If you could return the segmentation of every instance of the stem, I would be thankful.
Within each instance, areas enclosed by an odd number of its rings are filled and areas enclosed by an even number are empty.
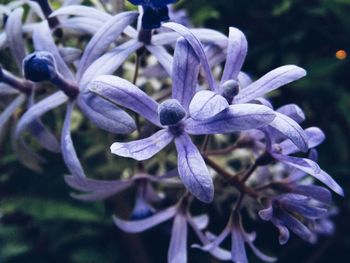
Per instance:
[[[152,29],[147,29],[141,28],[138,35],[138,40],[146,45],[149,45],[151,43],[152,35]]]
[[[58,27],[60,23],[57,17],[50,17],[53,11],[51,6],[48,0],[35,0],[35,2],[37,2],[41,8],[47,21],[48,21],[49,27],[53,30],[55,30],[55,35],[60,38],[64,37],[63,36],[63,32],[61,28],[58,28]]]
[[[79,87],[69,82],[63,78],[63,77],[58,74],[57,74],[49,81],[55,85],[65,93],[66,95],[72,99],[74,99],[78,96],[79,92]]]
[[[254,198],[258,198],[259,197],[258,193],[255,192],[255,190],[247,186],[243,183],[234,175],[230,173],[220,166],[215,162],[209,158],[205,155],[203,155],[203,157],[206,163],[215,170],[215,171],[226,179],[241,192],[243,193],[247,193],[249,195]]]
[[[242,179],[241,180],[242,183],[246,182],[255,170],[258,167],[256,162],[254,162],[254,163],[247,171],[244,175]]]
[[[229,153],[238,148],[239,148],[239,146],[237,142],[234,143],[234,144],[223,149],[217,150],[212,150],[207,152],[206,155],[210,156],[221,155],[225,155]]]
[[[244,198],[245,193],[241,192],[240,191],[239,196],[234,209],[234,213],[239,211],[240,208],[243,200]]]
[[[0,67],[0,82],[3,82],[18,90],[19,91],[28,95],[31,94],[32,91],[34,87],[33,83],[27,80],[21,79],[4,70]]]
[[[201,151],[204,155],[206,153],[210,139],[211,138],[210,135],[206,135],[203,142],[201,149]]]
[[[136,57],[136,61],[134,74],[132,83],[135,85],[136,85],[137,80],[139,72],[140,65],[141,61],[141,55],[137,54]]]

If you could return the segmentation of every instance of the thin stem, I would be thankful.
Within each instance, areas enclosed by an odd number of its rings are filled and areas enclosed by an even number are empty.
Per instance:
[[[139,72],[140,65],[141,61],[141,55],[137,54],[136,56],[136,60],[134,74],[132,83],[135,85],[136,85],[137,80]]]
[[[15,89],[19,91],[28,95],[31,94],[31,93],[34,88],[34,84],[31,82],[27,80],[19,78],[4,70],[0,67],[0,82],[3,82],[9,85]]]
[[[235,143],[234,144],[223,149],[217,150],[213,150],[206,152],[206,155],[209,156],[221,155],[225,155],[229,153],[238,148],[239,148],[239,146],[237,142]]]
[[[244,192],[240,192],[238,198],[238,199],[235,206],[234,211],[234,213],[239,211],[240,208],[243,200],[244,198],[245,193]]]
[[[242,179],[241,180],[242,183],[246,182],[255,170],[258,167],[256,162],[254,162],[254,163],[247,171],[244,175]]]
[[[241,192],[246,193],[252,197],[254,198],[258,198],[260,196],[253,189],[247,186],[238,179],[235,175],[230,173],[220,166],[215,162],[209,158],[205,155],[203,155],[203,157],[206,163],[215,170],[215,171],[226,179]]]
[[[211,136],[210,138],[210,135],[206,135],[203,142],[201,149],[201,152],[205,154],[207,150],[210,140]]]

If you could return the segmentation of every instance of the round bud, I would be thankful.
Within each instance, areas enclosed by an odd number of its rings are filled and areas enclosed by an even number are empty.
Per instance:
[[[35,52],[27,56],[23,61],[23,69],[25,77],[25,78],[30,80],[34,82],[48,81],[55,77],[57,73],[56,70],[56,65],[55,60],[53,56],[50,52],[42,51],[38,52]]]
[[[186,112],[184,109],[176,99],[169,99],[160,104],[158,108],[158,112],[160,120],[161,125],[174,125],[178,123],[186,116]]]
[[[224,82],[221,87],[222,94],[223,98],[224,96],[228,102],[231,103],[233,98],[239,93],[239,85],[237,81],[235,80],[227,80],[229,81]]]

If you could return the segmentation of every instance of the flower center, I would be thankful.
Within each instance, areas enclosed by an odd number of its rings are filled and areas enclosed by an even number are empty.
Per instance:
[[[56,68],[55,61],[51,53],[42,51],[43,52],[36,52],[26,57],[23,62],[23,67],[24,73],[26,78],[34,82],[38,82],[51,80],[56,74]]]
[[[185,110],[176,99],[169,99],[160,104],[158,108],[158,112],[160,120],[160,123],[165,126],[175,125],[179,123],[186,115],[186,111]]]
[[[227,100],[229,104],[231,104],[234,97],[235,96],[239,93],[239,85],[237,81],[235,80],[229,80],[225,82],[224,82],[221,87],[222,96]]]

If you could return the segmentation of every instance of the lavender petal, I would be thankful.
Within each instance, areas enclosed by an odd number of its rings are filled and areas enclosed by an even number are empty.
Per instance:
[[[187,224],[186,217],[183,213],[178,213],[175,217],[173,224],[170,243],[168,253],[168,262],[171,263],[186,263],[187,261]]]
[[[276,111],[287,116],[291,118],[298,123],[300,123],[304,121],[305,119],[305,115],[303,111],[298,105],[294,104],[287,104],[277,109]]]
[[[111,152],[119,156],[132,158],[139,161],[148,159],[152,157],[164,148],[173,140],[174,136],[166,129],[162,129],[151,136],[147,138],[126,143],[120,143],[116,142],[111,145]]]
[[[175,138],[175,142],[178,154],[178,167],[179,175],[181,180],[184,184],[187,189],[197,198],[202,202],[209,203],[213,200],[214,192],[213,180],[212,179],[204,161],[200,153],[197,148],[192,142],[190,138],[187,133]]]

